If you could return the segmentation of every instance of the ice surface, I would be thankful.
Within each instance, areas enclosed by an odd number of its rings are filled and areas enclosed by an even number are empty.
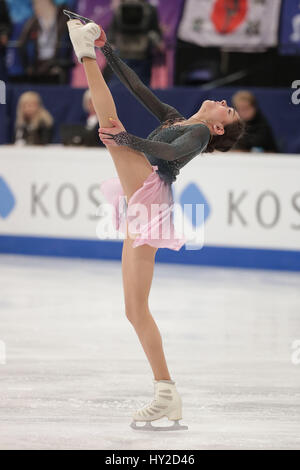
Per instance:
[[[183,424],[189,424],[189,431],[162,433],[138,433],[129,427],[132,411],[153,399],[152,373],[133,329],[124,314],[120,262],[87,261],[6,256],[0,256],[0,340],[6,344],[6,364],[0,365],[0,449],[279,449],[300,449],[300,365],[292,362],[293,342],[300,339],[300,275],[295,273],[219,269],[157,264],[150,300],[150,307],[161,331],[169,367],[183,401]]]

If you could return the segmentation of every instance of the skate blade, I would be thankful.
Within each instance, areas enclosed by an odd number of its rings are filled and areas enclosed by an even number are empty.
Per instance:
[[[94,21],[77,14],[73,12],[67,10],[63,10],[63,13],[67,16],[68,16],[70,20],[77,19],[85,23],[90,23],[94,22]]]
[[[188,430],[188,426],[183,425],[179,424],[179,421],[174,421],[173,425],[169,426],[153,426],[151,422],[147,422],[143,425],[142,426],[138,426],[136,421],[133,421],[130,425],[131,428],[135,430],[142,431],[152,431],[150,432],[157,431],[173,431],[184,430]]]

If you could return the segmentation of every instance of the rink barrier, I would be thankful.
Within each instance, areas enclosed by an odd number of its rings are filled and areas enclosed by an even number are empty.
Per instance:
[[[180,251],[175,251],[167,249],[159,249],[156,256],[158,262],[192,265],[256,269],[291,271],[300,271],[300,251],[243,248],[233,247],[226,247],[206,246],[200,250],[187,250],[183,247]],[[0,253],[5,254],[12,254],[38,256],[48,256],[72,258],[113,260],[121,260],[122,246],[122,242],[116,241],[104,241],[77,239],[39,237],[19,236],[10,236],[0,235]]]

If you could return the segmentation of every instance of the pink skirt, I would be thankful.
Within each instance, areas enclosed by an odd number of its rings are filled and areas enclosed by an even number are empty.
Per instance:
[[[127,203],[119,178],[111,178],[102,182],[100,189],[108,203],[113,206],[113,223],[115,230],[126,234],[127,226],[130,234],[135,235],[133,247],[140,246],[146,244],[158,248],[167,248],[178,251],[186,242],[185,238],[177,236],[174,225],[173,218],[173,208],[174,204],[171,185],[161,180],[157,172],[158,166],[152,166],[152,172],[144,182],[142,187],[135,192]]]

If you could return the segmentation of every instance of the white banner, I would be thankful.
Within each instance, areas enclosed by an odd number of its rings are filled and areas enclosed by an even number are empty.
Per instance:
[[[0,234],[10,234],[34,236],[42,236],[90,239],[96,239],[96,227],[99,219],[98,214],[99,205],[105,200],[100,192],[100,184],[102,180],[116,175],[107,150],[102,150],[56,147],[28,147],[20,148],[12,147],[0,147]]]
[[[219,154],[215,155],[199,156],[182,169],[178,180],[173,186],[175,203],[183,206],[187,204],[205,204],[204,238],[206,246],[264,248],[269,249],[300,250],[300,157],[285,155],[278,156],[257,154]],[[12,147],[0,147],[0,235],[34,236],[97,240],[97,228],[99,221],[99,206],[104,199],[99,190],[100,183],[106,179],[117,175],[110,156],[105,149],[78,149],[58,147],[36,148],[18,148]]]
[[[203,47],[220,47],[232,50],[259,50],[278,45],[278,31],[281,0],[186,0],[183,17],[181,21],[178,33],[178,37],[185,41],[191,42]]]

